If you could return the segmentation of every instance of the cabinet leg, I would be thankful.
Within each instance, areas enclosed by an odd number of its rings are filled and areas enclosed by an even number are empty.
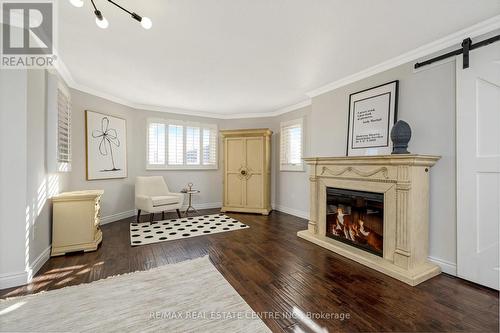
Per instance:
[[[139,208],[137,215],[137,222],[141,222],[140,221],[141,210]]]
[[[176,211],[179,219],[180,218],[182,217],[181,214],[181,213],[179,209],[176,209]]]
[[[151,213],[150,216],[150,222],[153,222],[154,218],[154,213]]]

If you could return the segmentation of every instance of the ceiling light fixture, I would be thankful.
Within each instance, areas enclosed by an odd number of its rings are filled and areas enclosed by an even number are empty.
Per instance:
[[[122,10],[131,15],[131,17],[141,23],[141,26],[145,29],[149,30],[152,26],[152,20],[147,17],[142,17],[134,12],[132,12],[128,10],[111,0],[106,0]]]
[[[131,17],[139,22],[143,28],[149,30],[152,26],[152,22],[150,18],[146,17],[142,17],[134,12],[128,10],[115,2],[111,0],[106,0],[110,3],[129,14]],[[93,0],[90,0],[94,8],[94,13],[96,17],[96,23],[100,28],[105,29],[109,26],[109,23],[103,15],[101,11],[97,8]],[[84,3],[83,4],[83,0],[70,0],[71,4],[76,7],[82,7]]]
[[[74,6],[79,8],[83,6],[84,4],[83,0],[70,0],[70,3]]]
[[[97,26],[103,29],[104,29],[108,28],[109,24],[109,23],[106,18],[102,16],[102,13],[98,10],[96,10],[95,13],[96,17],[95,21],[96,21]]]
[[[95,20],[96,23],[99,28],[106,29],[109,25],[109,23],[106,18],[102,15],[101,11],[97,8],[94,2],[94,0],[91,0],[91,2],[94,8],[94,13],[96,17]]]

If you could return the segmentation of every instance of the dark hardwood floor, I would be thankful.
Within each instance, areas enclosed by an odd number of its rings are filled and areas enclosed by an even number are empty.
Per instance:
[[[87,283],[113,275],[142,270],[208,255],[212,262],[227,280],[256,312],[268,312],[262,319],[274,332],[289,331],[312,331],[301,318],[283,315],[295,309],[304,313],[314,313],[313,322],[331,332],[379,332],[396,331],[400,332],[431,331],[499,332],[499,292],[443,274],[417,286],[412,287],[331,252],[297,237],[295,232],[306,228],[306,220],[278,212],[274,212],[269,216],[238,214],[227,214],[249,225],[249,229],[135,247],[129,246],[129,224],[132,218],[102,226],[104,242],[96,252],[75,254],[52,258],[43,266],[30,285],[0,291],[1,298],[23,295],[83,283]],[[349,315],[349,319],[326,318],[332,314]],[[218,210],[208,210],[201,213],[214,213]]]

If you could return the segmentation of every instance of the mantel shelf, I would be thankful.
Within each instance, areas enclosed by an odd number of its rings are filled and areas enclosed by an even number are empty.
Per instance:
[[[383,164],[388,165],[409,165],[432,166],[441,158],[441,156],[433,155],[407,154],[401,155],[389,155],[367,156],[348,156],[326,157],[308,157],[303,159],[308,165],[327,164],[339,164],[346,165],[344,164],[359,165],[379,165]]]

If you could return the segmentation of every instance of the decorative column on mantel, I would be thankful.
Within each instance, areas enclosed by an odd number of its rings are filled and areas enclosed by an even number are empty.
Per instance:
[[[314,174],[313,174],[309,177],[310,187],[310,207],[316,207],[318,198],[317,197],[317,178],[314,170]],[[318,233],[317,226],[317,211],[312,209],[310,211],[310,216],[308,224],[308,231],[314,234]]]
[[[409,180],[409,170],[408,166],[400,165],[397,169],[396,198],[397,218],[396,249],[394,260],[395,264],[406,269],[410,269],[410,261],[411,253],[408,244],[408,232],[409,234],[408,225],[409,194],[411,187],[411,183]]]
[[[401,155],[346,157],[321,157],[304,159],[310,167],[310,217],[307,230],[298,232],[298,236],[400,280],[411,285],[415,285],[440,273],[439,267],[427,260],[428,253],[429,205],[429,169],[441,158],[438,156],[405,154]],[[378,193],[384,194],[383,257],[379,256],[326,236],[326,187]]]

